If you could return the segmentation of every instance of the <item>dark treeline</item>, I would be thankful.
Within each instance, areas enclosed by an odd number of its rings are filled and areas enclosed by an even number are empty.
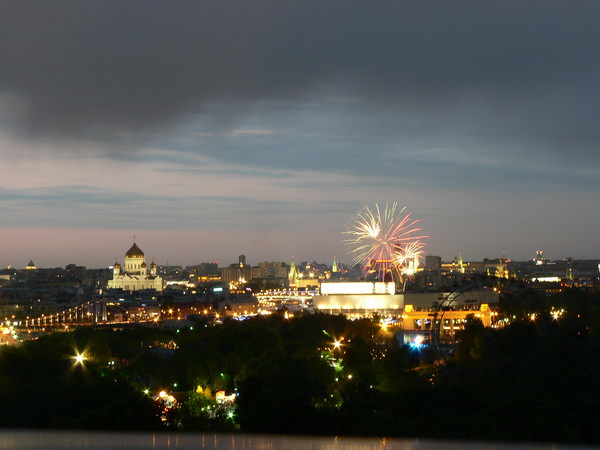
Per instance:
[[[413,349],[399,346],[391,333],[370,320],[351,321],[339,316],[316,314],[287,319],[281,316],[259,317],[242,322],[228,321],[218,327],[199,322],[191,329],[172,331],[144,328],[117,331],[81,329],[74,332],[49,335],[14,348],[4,348],[0,354],[0,396],[5,407],[0,410],[0,425],[6,427],[97,429],[151,429],[210,430],[279,433],[397,436],[407,437],[600,443],[600,388],[600,297],[574,291],[549,297],[532,292],[502,299],[502,313],[512,321],[501,329],[484,328],[480,321],[472,317],[458,337],[460,342],[443,354],[432,348]],[[161,390],[174,393],[178,406],[165,413],[150,396]],[[220,408],[213,395],[220,390],[237,395],[234,407]],[[79,365],[73,358],[76,352],[84,352],[88,359]],[[565,309],[556,319],[550,312]]]

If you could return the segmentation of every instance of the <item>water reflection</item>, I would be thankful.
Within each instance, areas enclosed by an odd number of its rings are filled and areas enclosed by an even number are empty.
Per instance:
[[[0,449],[87,449],[91,450],[124,449],[183,449],[284,450],[366,450],[374,449],[393,450],[426,450],[457,449],[475,450],[482,449],[491,450],[526,449],[530,450],[545,449],[561,450],[579,447],[572,446],[547,444],[475,443],[410,439],[352,438],[255,435],[244,434],[178,433],[125,433],[26,431],[10,431],[0,432]]]

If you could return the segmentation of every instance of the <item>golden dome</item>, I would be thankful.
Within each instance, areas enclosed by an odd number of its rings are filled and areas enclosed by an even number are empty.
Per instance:
[[[144,254],[142,250],[138,247],[136,243],[134,242],[130,249],[126,252],[125,257],[128,258],[144,258]]]

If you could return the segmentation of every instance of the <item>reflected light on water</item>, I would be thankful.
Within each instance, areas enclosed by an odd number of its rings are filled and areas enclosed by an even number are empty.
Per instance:
[[[415,439],[328,437],[296,436],[282,436],[238,434],[190,433],[132,433],[41,431],[23,431],[3,430],[0,434],[0,448],[41,450],[64,449],[88,449],[92,450],[123,449],[191,449],[288,450],[362,450],[373,449],[424,450],[461,449],[474,450],[483,449],[490,450],[527,449],[532,450],[550,449],[557,450],[575,448],[571,446],[549,444],[501,443],[453,441],[435,441]]]

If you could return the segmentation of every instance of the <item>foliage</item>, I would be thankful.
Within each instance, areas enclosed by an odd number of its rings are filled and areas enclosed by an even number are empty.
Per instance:
[[[177,333],[145,328],[120,331],[82,329],[69,333],[56,333],[0,352],[0,397],[7,406],[0,414],[2,426],[67,428],[152,429],[159,427],[159,411],[145,389],[155,396],[161,389],[174,394],[178,405],[165,416],[168,424],[185,430],[240,431],[252,432],[391,436],[498,440],[559,441],[581,443],[600,443],[600,421],[596,413],[600,404],[596,381],[600,373],[600,297],[572,291],[556,296],[529,294],[503,298],[502,309],[512,322],[500,329],[485,328],[479,319],[469,317],[452,356],[436,356],[432,350],[401,347],[376,322],[322,314],[308,315],[289,319],[282,316],[258,317],[243,322],[227,321],[218,327],[207,324]],[[235,397],[235,403],[217,402],[215,395],[220,389]],[[84,352],[88,358],[83,364],[74,364],[75,351]],[[550,313],[562,309],[560,317]]]
[[[73,359],[79,348],[83,349],[77,335],[63,333],[46,336],[17,348],[4,349],[0,355],[0,371],[2,378],[0,393],[4,406],[0,412],[0,423],[6,427],[99,429],[121,429],[126,430],[157,429],[160,424],[154,404],[117,373],[106,374],[90,359],[79,364]]]

